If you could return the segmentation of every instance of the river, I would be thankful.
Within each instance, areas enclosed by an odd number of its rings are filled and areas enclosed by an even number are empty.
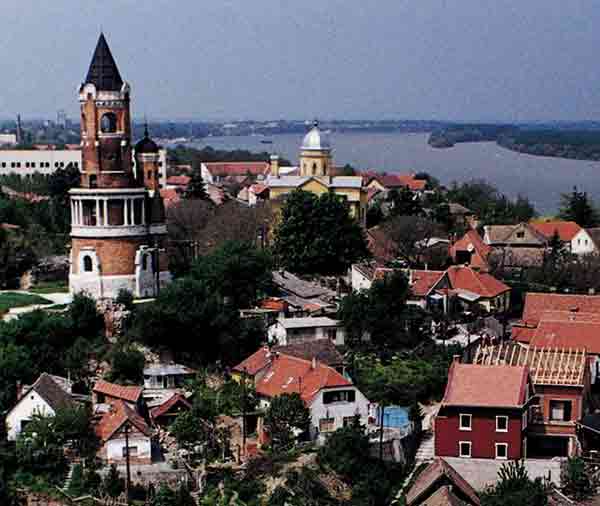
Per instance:
[[[586,191],[594,199],[600,199],[600,162],[595,162],[533,156],[510,151],[491,142],[457,144],[454,148],[442,149],[431,148],[427,143],[428,134],[383,133],[358,132],[354,133],[332,133],[331,138],[336,165],[350,164],[357,168],[391,172],[428,172],[446,185],[454,181],[462,182],[477,178],[485,179],[509,197],[515,197],[519,194],[527,196],[535,206],[539,213],[549,214],[557,212],[561,193],[570,192],[574,186]],[[296,163],[302,135],[283,134],[270,137],[272,144],[262,144],[259,136],[210,137],[192,145],[200,147],[209,145],[216,149],[246,149],[252,151],[273,151]]]

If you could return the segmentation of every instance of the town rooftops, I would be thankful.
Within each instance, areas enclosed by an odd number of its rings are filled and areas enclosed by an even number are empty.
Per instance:
[[[484,226],[484,233],[487,243],[491,245],[525,245],[538,247],[542,247],[546,246],[548,238],[529,223],[522,222],[515,225],[488,225]]]
[[[450,246],[450,256],[456,261],[458,251],[466,251],[471,253],[470,265],[476,268],[483,269],[488,269],[488,264],[487,260],[492,250],[490,246],[484,243],[480,235],[474,230],[469,230],[457,241]]]
[[[422,191],[426,188],[427,182],[425,179],[417,179],[414,174],[377,174],[371,172],[367,177],[368,182],[375,180],[382,186],[387,189],[394,189],[406,187],[412,191]]]
[[[525,298],[522,320],[529,324],[537,324],[545,311],[566,311],[574,313],[578,312],[585,313],[600,313],[600,296],[596,295],[581,295],[540,293],[528,292]]]
[[[435,271],[415,270],[411,270],[409,280],[412,294],[418,297],[426,297],[445,274],[445,271]]]
[[[469,500],[472,505],[479,505],[480,501],[476,492],[460,474],[442,458],[437,458],[417,475],[412,486],[406,495],[406,502],[407,506],[422,504],[423,500],[430,498],[427,504],[452,504],[463,505],[463,502],[431,502],[435,494],[440,494],[440,490],[445,490],[449,492],[448,488],[449,483],[453,488],[453,496],[457,492]],[[443,486],[434,492],[438,484]],[[447,496],[446,492],[441,493]]]
[[[197,372],[193,369],[192,369],[180,364],[166,363],[156,363],[144,368],[143,372],[144,376],[158,376],[181,375],[192,375]]]
[[[534,346],[526,347],[519,344],[510,342],[505,344],[487,346],[482,344],[478,347],[474,357],[473,362],[481,367],[511,367],[518,368],[527,367],[529,371],[534,384],[543,385],[584,386],[586,370],[586,353],[584,349],[565,348],[561,349],[551,348],[539,348]],[[502,389],[505,390],[504,383]]]
[[[310,328],[327,327],[337,327],[340,325],[340,321],[326,317],[303,317],[299,318],[283,318],[278,320],[278,323],[282,325],[286,329]]]
[[[269,176],[267,180],[268,186],[272,188],[283,188],[300,187],[311,180],[315,180],[329,188],[351,188],[362,189],[362,178],[359,176],[335,176],[331,177],[325,176],[290,176],[278,176],[280,177]]]
[[[178,186],[187,187],[191,180],[191,177],[186,175],[172,175],[174,176],[169,176],[167,179],[167,185]]]
[[[479,295],[480,297],[493,298],[510,290],[510,287],[505,284],[486,272],[479,272],[467,266],[452,266],[446,270],[452,289],[462,291]]]
[[[287,271],[272,271],[273,281],[279,288],[284,290],[289,293],[296,295],[303,298],[314,298],[329,295],[334,296],[335,292],[316,283],[304,280]]]
[[[520,408],[525,404],[527,397],[527,388],[528,368],[523,366],[462,364],[455,361],[451,365],[446,389],[442,402],[442,406],[498,407],[507,408]]]
[[[179,393],[175,393],[166,400],[166,401],[159,405],[151,409],[150,413],[150,417],[154,420],[169,413],[170,410],[180,404],[184,406],[188,409],[191,409],[191,405],[183,395]]]
[[[103,442],[108,441],[127,421],[143,434],[150,437],[151,432],[149,427],[141,416],[128,406],[123,401],[119,400],[112,405],[109,411],[103,414],[101,418],[95,427],[95,433]]]
[[[344,358],[331,341],[327,339],[319,339],[290,344],[283,346],[274,346],[271,352],[277,352],[306,360],[310,360],[315,359],[319,362],[332,367],[340,365],[344,363]]]
[[[136,403],[142,395],[143,388],[138,386],[124,386],[108,382],[103,380],[99,380],[94,385],[93,392],[102,394],[111,397],[124,400],[128,402]]]
[[[270,170],[270,164],[265,161],[243,161],[241,162],[208,162],[201,164],[214,176],[224,177],[227,176],[252,176],[267,175]]]
[[[26,392],[21,398],[25,397],[29,392],[34,391],[55,411],[62,408],[71,407],[73,404],[72,396],[65,390],[65,386],[60,384],[56,379],[60,380],[60,378],[52,376],[46,373],[42,373],[36,381]]]
[[[452,202],[448,204],[449,212],[452,215],[471,215],[475,213],[473,211],[458,203],[457,203]]]
[[[581,231],[581,227],[576,223],[572,221],[548,221],[544,222],[532,222],[531,226],[548,239],[550,239],[557,232],[559,237],[563,242],[570,242],[577,233]]]
[[[334,369],[315,360],[306,360],[281,353],[269,351],[268,347],[264,347],[233,368],[235,372],[243,372],[254,377],[255,387],[258,394],[264,397],[271,398],[284,393],[299,393],[305,403],[310,403],[316,394],[324,388],[351,387],[352,383]]]

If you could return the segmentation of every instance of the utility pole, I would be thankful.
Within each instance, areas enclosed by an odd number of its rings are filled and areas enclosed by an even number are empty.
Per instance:
[[[126,481],[125,486],[126,502],[129,506],[130,502],[130,492],[131,478],[130,465],[129,442],[129,429],[130,431],[129,421],[126,421],[124,427],[125,437],[126,459]]]
[[[380,423],[380,431],[379,452],[379,458],[382,463],[383,461],[383,446],[384,426],[384,422],[385,404],[381,402]]]
[[[245,457],[246,454],[246,379],[247,369],[245,366],[243,370],[242,383],[242,452]]]

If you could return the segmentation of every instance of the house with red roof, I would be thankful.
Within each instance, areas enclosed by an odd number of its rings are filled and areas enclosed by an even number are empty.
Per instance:
[[[389,191],[394,189],[399,190],[403,188],[407,188],[413,192],[421,194],[426,190],[427,184],[427,180],[423,179],[417,179],[414,174],[387,174],[370,171],[364,178],[366,188],[368,189],[372,188],[381,191]]]
[[[578,255],[582,255],[594,253],[598,251],[595,243],[592,237],[588,231],[573,221],[546,221],[542,222],[532,222],[531,225],[537,231],[549,240],[556,234],[568,250],[572,253]]]
[[[371,405],[369,401],[351,381],[333,368],[314,359],[309,360],[279,352],[271,351],[268,347],[264,347],[233,368],[233,377],[238,381],[252,381],[260,401],[261,407],[266,408],[274,397],[284,394],[298,393],[310,411],[311,420],[309,431],[312,438],[320,442],[330,433],[344,426],[352,420],[355,416],[359,416],[362,424],[369,425]]]
[[[157,406],[153,407],[150,411],[150,418],[153,424],[165,427],[169,425],[181,413],[190,410],[192,406],[185,396],[178,392],[174,393],[163,402]]]
[[[434,421],[434,439],[435,455],[441,457],[452,457],[509,460],[521,459],[525,454],[525,446],[529,407],[533,401],[534,390],[527,366],[463,364],[457,356],[450,367],[447,385],[440,409]]]
[[[248,180],[259,181],[264,180],[270,172],[270,163],[259,161],[257,162],[206,162],[201,164],[201,174],[204,182],[210,184],[219,184],[228,181],[235,181],[239,183]]]
[[[485,271],[489,270],[488,258],[492,250],[490,246],[483,241],[483,239],[476,230],[469,230],[459,239],[450,246],[449,250],[449,254],[452,259],[453,263],[467,265],[480,270]]]
[[[151,442],[152,432],[145,420],[127,403],[120,399],[107,406],[105,411],[95,417],[94,430],[99,439],[101,444],[98,454],[103,461],[109,464],[121,464],[125,462],[127,455],[127,444],[129,449],[130,464],[148,464],[152,463]]]
[[[92,389],[92,396],[93,404],[106,404],[111,405],[122,401],[131,407],[136,410],[140,407],[143,400],[142,397],[143,388],[139,386],[125,386],[116,384],[103,380],[98,380],[94,385]]]

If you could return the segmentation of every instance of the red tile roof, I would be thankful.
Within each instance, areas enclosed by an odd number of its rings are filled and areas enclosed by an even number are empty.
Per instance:
[[[412,294],[418,297],[423,297],[427,296],[433,287],[438,283],[445,273],[444,271],[439,271],[411,270],[410,273],[411,288]]]
[[[120,399],[134,403],[138,401],[142,393],[143,389],[142,387],[134,386],[124,386],[107,382],[108,381],[100,380],[93,385],[93,392],[103,394],[109,397]]]
[[[536,328],[526,327],[517,325],[513,325],[511,330],[511,334],[512,340],[523,343],[530,343],[535,335]]]
[[[481,297],[490,298],[495,297],[509,290],[511,288],[488,273],[476,271],[470,267],[458,266],[451,266],[447,272],[452,289],[465,290],[480,295]]]
[[[267,162],[210,162],[203,164],[213,176],[218,176],[222,177],[227,176],[245,176],[249,174],[253,176],[266,175],[270,172],[270,164]]]
[[[267,298],[259,301],[258,306],[262,309],[274,310],[281,312],[286,312],[289,306],[287,302],[281,299],[275,298]]]
[[[151,409],[150,413],[150,417],[154,420],[168,413],[172,408],[178,404],[182,404],[184,406],[188,409],[191,409],[191,405],[183,395],[179,393],[174,393],[171,397],[160,405],[155,407]]]
[[[319,362],[315,362],[313,369],[313,362],[281,353],[270,353],[267,347],[263,347],[233,369],[238,372],[246,370],[247,374],[254,376],[255,387],[258,394],[269,398],[286,393],[299,393],[305,403],[309,404],[316,394],[323,388],[346,387],[352,386],[351,382],[334,369]]]
[[[584,349],[589,353],[600,354],[600,314],[592,313],[562,312],[544,312],[530,341],[531,345],[539,348]]]
[[[101,419],[95,425],[94,429],[97,436],[104,442],[109,440],[123,425],[127,420],[144,435],[150,436],[150,429],[142,417],[120,400],[111,406],[111,410],[103,415]]]
[[[539,232],[549,239],[557,232],[561,240],[565,242],[571,241],[576,234],[581,230],[581,227],[576,223],[572,221],[549,221],[545,222],[532,222],[531,226]]]
[[[184,186],[187,187],[191,180],[191,177],[190,177],[186,175],[175,175],[173,176],[169,176],[167,179],[167,184],[170,185]]]
[[[179,189],[161,189],[160,194],[164,201],[165,206],[168,207],[176,204],[182,200],[181,194]]]
[[[480,501],[475,491],[461,475],[449,464],[441,458],[437,458],[417,475],[410,489],[406,495],[406,504],[410,506],[418,504],[422,504],[422,501],[433,494],[439,481],[444,480],[439,485],[446,485],[445,480],[449,480],[463,495],[469,498],[473,505],[479,505]]]
[[[526,294],[523,313],[522,320],[528,323],[536,324],[544,313],[548,311],[561,311],[591,313],[600,313],[600,295],[581,295],[561,294],[539,293],[530,292]]]
[[[415,179],[414,174],[374,174],[369,177],[369,181],[376,179],[381,185],[387,189],[406,187],[413,191],[422,191],[426,188],[427,181],[423,179]]]
[[[456,263],[457,251],[468,251],[472,253],[470,263],[471,266],[477,268],[486,270],[489,268],[488,263],[488,258],[492,250],[490,246],[484,243],[480,235],[474,230],[470,230],[450,247],[450,255]]]
[[[448,406],[501,407],[521,407],[526,401],[527,390],[528,368],[523,366],[491,365],[483,365],[463,364],[455,362],[450,367],[448,381],[442,404]]]

